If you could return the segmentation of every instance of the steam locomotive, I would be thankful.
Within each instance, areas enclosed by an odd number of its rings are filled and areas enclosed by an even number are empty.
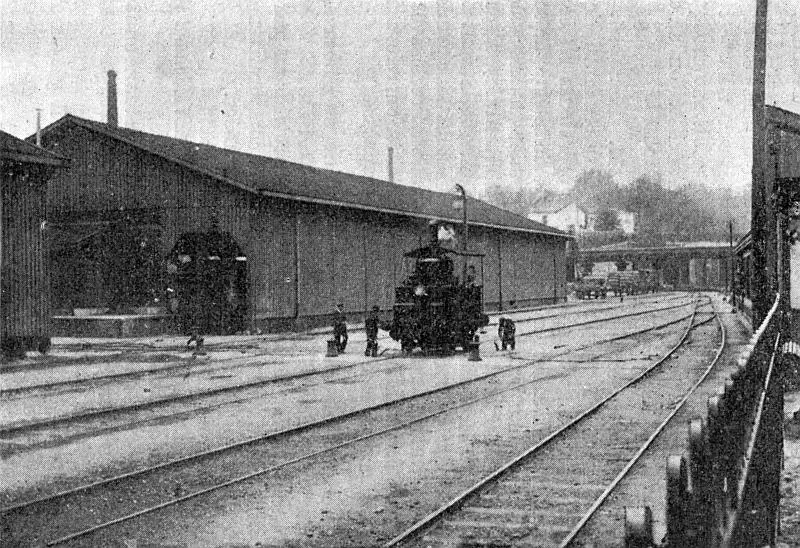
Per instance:
[[[483,273],[483,254],[461,252],[441,246],[436,234],[438,227],[433,226],[429,245],[404,253],[404,261],[412,272],[396,290],[390,336],[401,343],[402,350],[407,353],[418,347],[427,352],[450,353],[459,347],[465,350],[480,328],[489,324],[489,318],[483,311],[483,287],[479,284],[477,265]],[[461,278],[456,273],[455,265],[461,266]]]
[[[179,238],[167,259],[168,284],[167,291],[168,310],[187,334],[193,326],[205,334],[232,334],[245,328],[247,301],[247,273],[246,258],[230,234],[223,232],[212,231],[185,233]]]

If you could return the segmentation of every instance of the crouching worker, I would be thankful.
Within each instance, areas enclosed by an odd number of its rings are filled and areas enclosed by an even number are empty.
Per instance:
[[[346,316],[343,310],[343,304],[337,304],[335,310],[333,320],[333,329],[337,350],[339,353],[343,353],[347,345],[348,339]]]
[[[365,356],[370,357],[377,357],[378,344],[377,340],[379,327],[379,308],[376,304],[369,313],[365,321],[366,345]]]
[[[509,346],[512,351],[515,349],[515,323],[511,318],[501,317],[498,323],[498,336],[501,341],[501,346],[502,350],[506,350]]]

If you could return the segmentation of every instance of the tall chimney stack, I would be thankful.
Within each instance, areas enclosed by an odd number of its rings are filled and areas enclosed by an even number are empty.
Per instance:
[[[394,182],[393,163],[393,147],[389,146],[388,149],[388,182]]]
[[[41,148],[41,113],[42,109],[37,107],[36,112],[36,145]]]
[[[116,127],[118,123],[117,103],[116,72],[112,70],[107,71],[108,78],[107,101],[107,122],[109,126]]]

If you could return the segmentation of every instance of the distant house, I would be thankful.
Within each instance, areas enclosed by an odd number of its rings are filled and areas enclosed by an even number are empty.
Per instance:
[[[581,203],[572,193],[550,194],[545,193],[536,200],[528,216],[530,219],[561,230],[577,234],[596,231],[597,222],[602,208],[595,205]],[[617,217],[618,228],[626,234],[633,234],[636,223],[636,218],[634,213],[612,208]]]
[[[556,194],[554,195],[544,195],[534,202],[532,209],[528,216],[532,220],[539,222],[548,226],[572,233],[579,233],[588,229],[589,225],[589,216],[584,208],[579,206],[573,196],[569,194]]]

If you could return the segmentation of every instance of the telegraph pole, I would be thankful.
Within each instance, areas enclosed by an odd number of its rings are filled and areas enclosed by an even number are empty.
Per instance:
[[[773,277],[768,271],[769,241],[769,227],[774,226],[774,221],[769,214],[771,207],[765,179],[766,141],[765,96],[766,46],[768,0],[756,0],[756,11],[754,49],[752,111],[752,129],[753,139],[752,154],[751,231],[753,246],[754,276],[754,293],[753,322],[754,326],[759,325],[770,308]]]
[[[730,245],[728,266],[727,271],[728,272],[727,281],[729,286],[728,288],[734,301],[734,307],[736,307],[735,299],[734,286],[735,281],[734,276],[735,262],[733,240],[733,221],[729,219],[729,241]]]

